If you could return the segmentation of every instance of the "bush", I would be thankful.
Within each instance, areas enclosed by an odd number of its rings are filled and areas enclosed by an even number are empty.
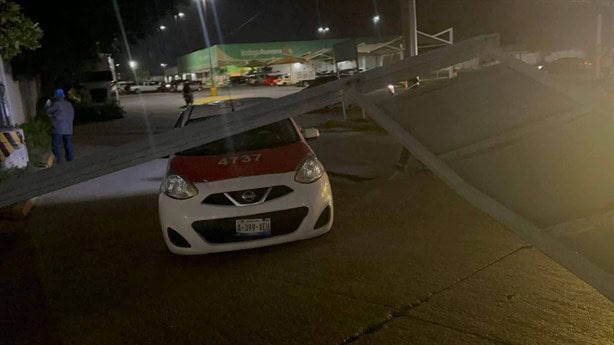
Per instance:
[[[12,177],[18,177],[31,170],[29,167],[23,169],[19,169],[15,168],[7,169],[0,168],[0,183]]]
[[[52,129],[50,119],[46,117],[38,117],[32,120],[31,120],[20,126],[23,129],[26,140],[26,145],[29,152],[39,149],[43,149],[48,150],[51,146],[51,137]]]

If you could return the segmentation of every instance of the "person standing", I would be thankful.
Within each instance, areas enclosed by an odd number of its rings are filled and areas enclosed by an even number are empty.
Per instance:
[[[185,82],[182,91],[184,100],[186,104],[186,107],[192,104],[193,102],[193,93],[189,82]]]
[[[65,99],[64,91],[60,89],[55,90],[53,100],[48,100],[45,106],[46,111],[51,118],[52,128],[52,151],[55,156],[55,163],[57,164],[61,163],[61,158],[60,147],[62,143],[64,145],[65,161],[72,161],[74,158],[72,139],[73,132],[74,110],[72,104]]]

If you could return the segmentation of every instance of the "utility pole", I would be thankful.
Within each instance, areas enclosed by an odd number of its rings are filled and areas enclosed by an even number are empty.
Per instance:
[[[409,56],[414,56],[418,55],[417,23],[416,6],[416,0],[400,0],[401,14],[402,18],[403,46],[405,49],[403,56],[405,58]]]
[[[401,58],[405,59],[409,57],[418,55],[417,21],[416,4],[416,0],[400,0],[400,6],[402,22],[402,31]],[[403,147],[397,163],[395,165],[396,168],[404,171],[408,165],[411,154],[405,147]],[[406,89],[409,85],[409,81],[404,81],[405,87]]]
[[[601,71],[602,69],[603,45],[603,16],[601,12],[597,16],[596,44],[595,68],[595,76],[597,80],[601,79],[602,75]]]
[[[207,12],[207,5],[206,0],[202,0],[202,2],[197,0],[197,4],[199,12],[199,16],[201,21],[201,25],[203,30],[203,35],[204,33],[208,52],[209,64],[210,69],[209,73],[211,88],[211,96],[217,96],[217,88],[215,84],[215,72],[213,66],[212,56],[212,52],[213,46],[209,37],[208,30],[206,25],[207,21],[206,22]]]

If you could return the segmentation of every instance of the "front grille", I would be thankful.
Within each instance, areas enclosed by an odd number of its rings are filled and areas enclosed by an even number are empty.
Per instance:
[[[263,198],[269,193],[269,188],[260,188],[258,189],[246,190],[242,191],[238,191],[226,193],[228,195],[233,199],[240,204],[248,205],[253,204],[257,204],[263,201]]]
[[[212,194],[205,198],[202,203],[205,204],[223,206],[231,206],[235,205],[240,206],[244,206],[253,205],[276,199],[291,193],[293,191],[290,187],[284,186],[274,186],[263,188],[253,189]],[[253,200],[243,198],[244,194],[249,192],[254,193],[249,196],[253,196]]]
[[[263,236],[248,236],[236,234],[236,220],[247,219],[260,219],[271,218],[271,233],[266,235],[267,238],[288,234],[297,230],[308,213],[308,207],[300,207],[291,209],[279,211],[232,218],[199,221],[192,223],[192,228],[206,241],[210,243],[226,243],[246,241],[263,238]]]

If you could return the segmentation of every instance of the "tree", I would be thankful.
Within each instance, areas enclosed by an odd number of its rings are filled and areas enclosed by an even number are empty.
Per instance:
[[[33,50],[40,47],[39,42],[42,36],[42,31],[37,24],[30,19],[24,16],[21,12],[21,8],[18,4],[5,0],[0,0],[0,55],[8,61],[19,54],[24,49]]]
[[[59,78],[69,81],[78,79],[79,73],[89,65],[96,62],[100,53],[116,53],[123,45],[123,39],[114,5],[116,1],[121,13],[121,19],[129,42],[134,43],[156,30],[159,19],[175,10],[177,5],[187,0],[110,0],[99,1],[65,0],[60,2],[44,0],[15,0],[21,3],[25,14],[38,21],[45,34],[41,42],[41,48],[29,54],[23,54],[12,60],[15,74],[22,76],[40,76],[44,89],[51,89]]]

